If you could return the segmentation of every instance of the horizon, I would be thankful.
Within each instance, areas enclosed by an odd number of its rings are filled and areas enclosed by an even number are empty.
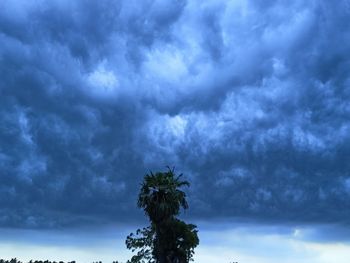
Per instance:
[[[221,262],[278,263],[283,257],[283,262],[290,263],[297,261],[301,263],[314,262],[333,262],[346,263],[350,247],[347,239],[349,235],[349,228],[341,228],[346,242],[334,242],[334,239],[326,236],[319,235],[320,229],[330,233],[339,230],[336,226],[327,225],[314,226],[306,225],[296,227],[292,224],[288,226],[280,226],[273,224],[267,224],[237,223],[238,220],[233,223],[225,223],[224,227],[201,222],[197,223],[199,229],[200,245],[195,249],[194,262],[210,263],[214,261]],[[4,237],[0,237],[0,251],[3,258],[8,260],[15,257],[10,255],[17,254],[16,258],[24,263],[30,260],[45,260],[71,262],[69,261],[84,262],[108,262],[117,261],[123,263],[133,254],[125,248],[125,236],[140,226],[135,224],[134,226],[99,226],[94,228],[85,226],[81,228],[67,229],[36,230],[30,229],[6,229]]]
[[[191,183],[185,190],[190,208],[181,215],[187,222],[198,224],[199,245],[195,250],[195,262],[272,263],[276,262],[341,263],[350,257],[350,78],[350,1],[342,0],[335,3],[324,0],[301,1],[200,0],[104,0],[94,1],[74,0],[2,0],[0,7],[0,259],[75,260],[79,262],[126,260],[132,255],[125,245],[126,235],[147,224],[144,214],[136,205],[139,188],[145,174],[175,167],[175,172]]]

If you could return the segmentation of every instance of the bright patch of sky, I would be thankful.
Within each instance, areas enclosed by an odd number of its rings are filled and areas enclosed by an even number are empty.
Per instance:
[[[94,95],[101,96],[108,96],[115,95],[119,87],[119,82],[117,77],[115,73],[111,70],[107,69],[105,65],[107,63],[103,62],[102,63],[98,65],[96,69],[88,75],[87,80],[88,78],[88,83],[90,84],[92,89],[91,91]]]
[[[350,243],[346,241],[337,243],[323,242],[311,238],[311,234],[323,229],[311,227],[266,226],[249,224],[231,226],[227,223],[222,227],[205,224],[199,226],[200,245],[195,251],[195,262],[206,263],[220,262],[261,263],[280,263],[282,258],[284,263],[347,263],[350,256]],[[56,231],[12,230],[2,230],[4,235],[0,240],[0,253],[1,257],[9,259],[16,256],[20,260],[40,259],[59,260],[75,260],[79,263],[90,262],[100,260],[104,262],[111,262],[116,259],[124,263],[133,254],[126,249],[124,243],[126,235],[135,229],[116,227],[109,227],[96,230],[92,229],[76,230],[62,232]]]

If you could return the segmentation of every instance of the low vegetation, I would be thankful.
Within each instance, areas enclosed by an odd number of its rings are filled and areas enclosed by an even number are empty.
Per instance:
[[[52,261],[44,260],[46,261],[38,260],[34,260],[36,261],[31,260],[27,263],[66,263],[62,261]],[[6,260],[0,259],[0,263],[23,263],[23,262],[18,260],[15,258],[14,258],[10,260]],[[66,262],[69,263],[77,263],[74,261],[69,261],[71,262]]]
[[[31,260],[28,262],[26,263],[76,263],[76,261],[70,261],[66,262],[60,261],[54,261],[44,260],[46,261],[38,260]],[[10,260],[6,260],[0,259],[0,263],[23,263],[23,262],[18,260],[15,258],[14,258]],[[113,263],[120,263],[122,262],[117,261],[113,261]],[[96,262],[91,262],[94,263],[103,263],[100,261]]]

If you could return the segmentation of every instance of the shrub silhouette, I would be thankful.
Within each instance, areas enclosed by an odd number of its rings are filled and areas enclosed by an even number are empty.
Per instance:
[[[179,215],[181,208],[188,209],[188,204],[186,200],[186,194],[180,189],[184,186],[189,186],[189,182],[181,180],[182,175],[176,176],[173,169],[168,168],[168,171],[147,174],[144,178],[140,191],[137,204],[139,208],[143,209],[150,222],[150,226],[137,230],[136,235],[132,233],[127,237],[126,242],[127,248],[138,252],[127,263],[186,263],[193,259],[194,249],[199,243],[196,226],[192,224],[188,224],[175,217]]]
[[[44,261],[40,260],[34,260],[36,261],[31,260],[27,263],[65,263],[62,261],[58,261],[60,262],[52,261],[54,262],[47,260]],[[11,258],[13,259],[9,260],[0,259],[0,263],[24,263],[18,260],[16,259],[18,258]],[[77,263],[74,261],[69,261],[71,262],[66,262],[69,263]]]
[[[44,260],[46,261],[38,260],[34,260],[36,261],[31,260],[27,263],[66,263],[62,261],[54,261]],[[0,259],[0,263],[24,263],[20,261],[15,258],[14,258],[10,260],[8,260]],[[66,262],[69,263],[77,263],[74,261],[68,261],[70,262]],[[111,263],[117,263],[120,261],[114,261]],[[95,263],[103,263],[100,261],[96,262],[92,262]]]

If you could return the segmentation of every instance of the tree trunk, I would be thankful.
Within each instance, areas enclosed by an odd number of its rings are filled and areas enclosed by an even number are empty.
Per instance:
[[[166,254],[164,247],[163,241],[164,243],[164,238],[162,235],[161,227],[158,225],[156,225],[156,242],[155,246],[156,256],[156,262],[159,263],[167,263]]]

